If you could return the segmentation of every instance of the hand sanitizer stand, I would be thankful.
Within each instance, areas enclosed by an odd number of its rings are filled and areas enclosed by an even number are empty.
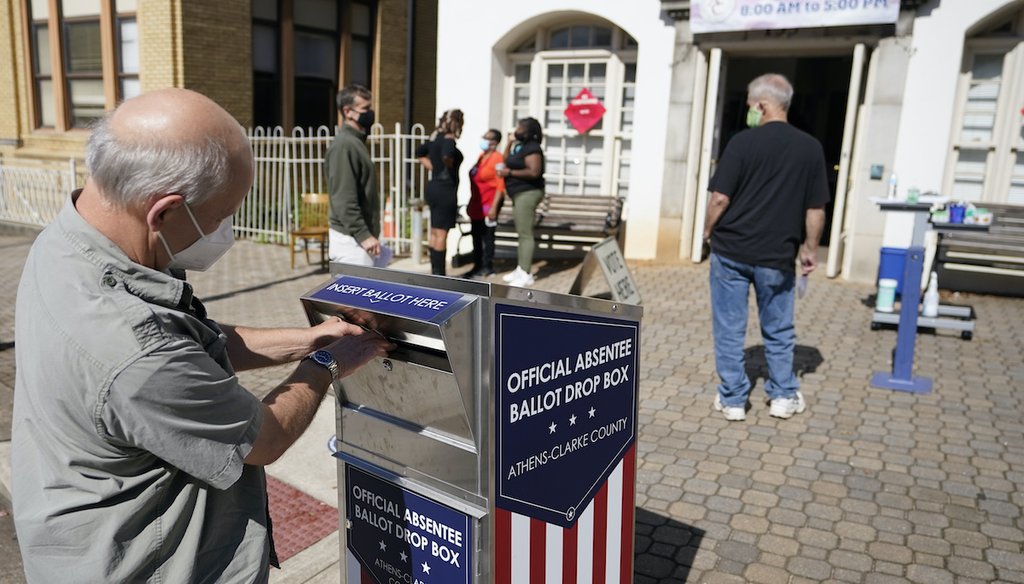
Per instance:
[[[931,205],[923,203],[908,203],[899,201],[879,200],[877,203],[883,211],[908,211],[914,213],[914,226],[911,245],[907,251],[903,277],[901,303],[897,324],[897,342],[894,352],[891,372],[875,372],[870,380],[873,387],[916,393],[930,393],[932,386],[931,378],[913,376],[913,365],[921,290],[921,278],[924,256],[923,242]],[[872,321],[873,328],[881,315],[885,315],[886,320],[893,318],[892,314],[876,311]]]
[[[924,244],[924,233],[928,230],[931,203],[910,203],[899,201],[875,199],[882,211],[914,212],[914,224],[911,245],[907,251],[903,277],[901,305],[898,313],[875,311],[872,318],[871,327],[876,330],[883,324],[897,325],[897,342],[893,357],[892,372],[877,372],[872,376],[871,385],[875,387],[918,393],[930,393],[932,384],[929,378],[912,376],[917,327],[959,331],[963,340],[971,340],[974,329],[974,309],[968,306],[939,305],[937,317],[921,317],[918,312],[921,298],[921,279],[925,253]]]

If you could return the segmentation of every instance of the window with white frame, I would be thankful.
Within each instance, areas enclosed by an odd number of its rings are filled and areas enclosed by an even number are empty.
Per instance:
[[[1017,16],[988,35],[972,39],[967,44],[960,86],[958,107],[945,181],[945,190],[953,200],[1000,203],[1024,204],[1024,84],[1024,43],[1017,41],[1018,35],[1006,33],[1014,29],[1023,30]]]
[[[572,23],[538,30],[509,54],[508,89],[504,118],[512,128],[517,120],[526,117],[536,117],[544,127],[545,176],[548,192],[568,194],[606,194],[626,196],[628,191],[634,104],[636,87],[636,41],[621,29],[602,23]],[[582,89],[588,89],[605,107],[606,113],[593,128],[582,134],[569,123],[563,111]]]

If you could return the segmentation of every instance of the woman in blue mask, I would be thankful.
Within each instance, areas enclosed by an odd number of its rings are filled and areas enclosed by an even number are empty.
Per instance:
[[[480,143],[481,153],[476,163],[469,172],[471,187],[471,197],[467,206],[467,213],[471,220],[473,248],[473,269],[464,276],[468,277],[489,276],[495,274],[493,266],[497,209],[493,213],[494,219],[488,216],[495,205],[499,206],[505,191],[504,180],[497,175],[497,166],[503,163],[503,155],[497,149],[502,135],[497,129],[489,129],[482,137]]]

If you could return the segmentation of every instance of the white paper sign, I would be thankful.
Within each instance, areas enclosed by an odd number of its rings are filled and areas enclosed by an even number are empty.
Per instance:
[[[807,28],[875,24],[891,24],[897,22],[900,6],[899,0],[694,0],[691,6],[690,18],[691,32],[698,33],[733,31]]]

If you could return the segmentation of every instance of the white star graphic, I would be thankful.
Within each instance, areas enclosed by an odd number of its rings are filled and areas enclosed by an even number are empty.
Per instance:
[[[380,548],[382,551],[386,551],[387,546],[383,540],[382,539],[379,543]]]
[[[425,574],[429,575],[431,567],[425,562],[422,564],[422,568]]]
[[[553,421],[549,427],[549,433],[553,434],[556,430],[557,425],[556,425]]]
[[[594,407],[591,407],[588,413],[589,413],[589,418],[593,418],[595,415],[596,411]]]
[[[569,419],[570,426],[576,425],[575,424],[577,419],[574,413]]]
[[[408,555],[403,551],[400,552],[400,557],[403,562],[407,562],[408,560]]]

